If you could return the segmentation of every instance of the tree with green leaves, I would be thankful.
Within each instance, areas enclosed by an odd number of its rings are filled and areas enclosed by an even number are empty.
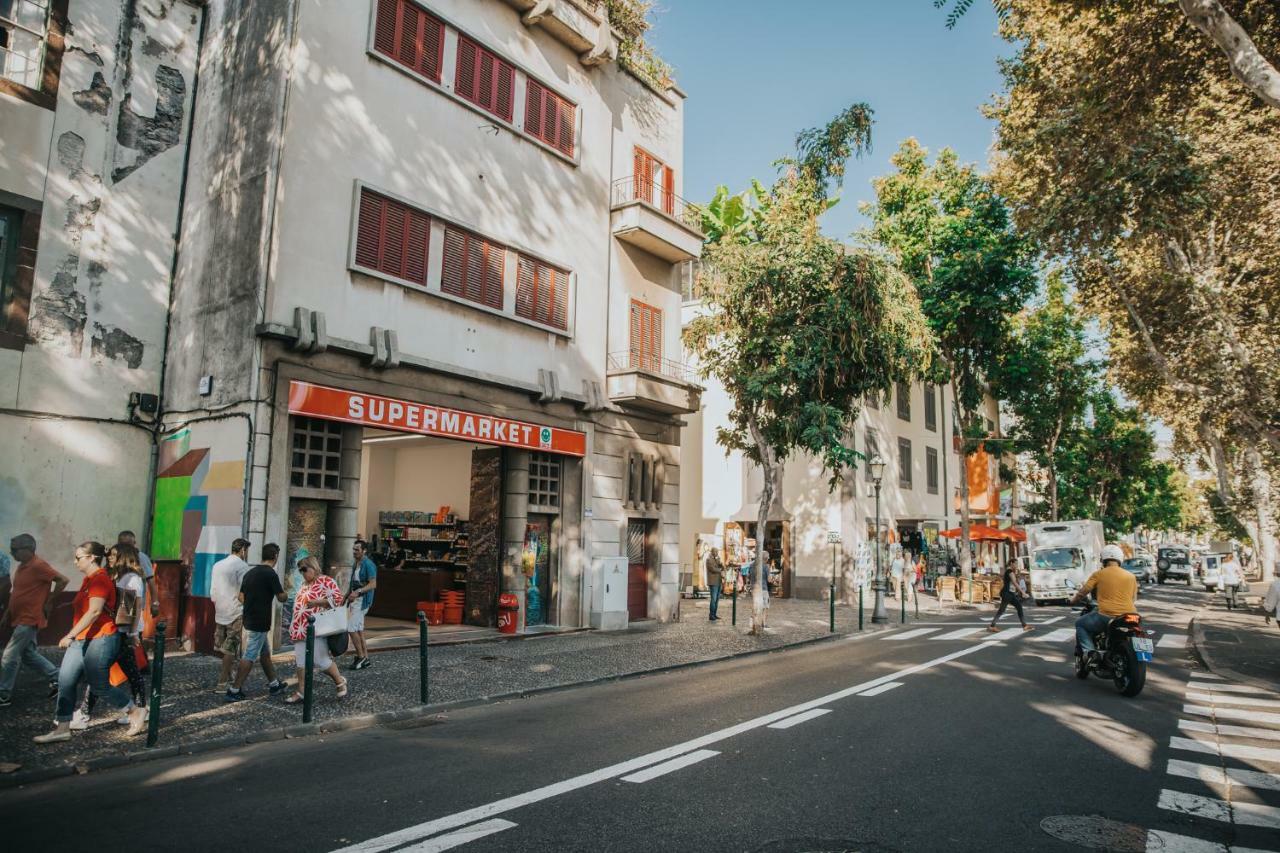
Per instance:
[[[724,448],[739,450],[762,469],[763,483],[758,510],[758,530],[765,530],[780,468],[793,453],[812,453],[831,474],[832,488],[861,457],[846,441],[866,394],[888,390],[895,381],[915,376],[930,366],[933,355],[931,336],[910,281],[879,253],[845,246],[821,234],[818,219],[828,207],[828,193],[843,173],[844,161],[866,149],[870,138],[870,110],[857,104],[826,127],[799,136],[798,156],[781,161],[782,173],[755,209],[751,233],[742,239],[720,239],[707,245],[699,284],[704,312],[685,327],[685,341],[705,376],[721,382],[733,404],[728,425],[720,429],[717,440]],[[756,551],[753,631],[759,632],[763,613],[763,548]]]
[[[862,207],[873,223],[867,236],[889,251],[914,284],[941,355],[931,378],[951,384],[955,418],[965,442],[961,456],[961,543],[959,559],[963,575],[970,576],[968,457],[986,435],[979,409],[1011,340],[1011,320],[1037,288],[1033,247],[1014,230],[1005,202],[973,165],[961,165],[953,149],[943,149],[931,165],[927,151],[914,139],[907,139],[890,160],[896,171],[873,182],[877,200]]]
[[[994,380],[996,395],[1004,402],[1013,418],[1008,434],[1013,443],[1012,452],[1028,454],[1044,472],[1043,482],[1049,521],[1059,521],[1057,453],[1062,437],[1076,427],[1085,409],[1089,396],[1098,383],[1098,364],[1086,358],[1084,322],[1076,305],[1068,299],[1066,282],[1060,270],[1055,269],[1047,277],[1044,302],[1017,318],[1012,344],[1001,358]]]

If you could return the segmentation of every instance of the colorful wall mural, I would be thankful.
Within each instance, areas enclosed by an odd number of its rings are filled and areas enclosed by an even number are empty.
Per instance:
[[[238,425],[212,424],[199,428],[200,438],[194,437],[191,427],[180,430],[160,442],[150,556],[158,560],[178,560],[191,567],[191,595],[209,596],[211,566],[230,553],[231,542],[243,534],[245,466],[243,428]]]

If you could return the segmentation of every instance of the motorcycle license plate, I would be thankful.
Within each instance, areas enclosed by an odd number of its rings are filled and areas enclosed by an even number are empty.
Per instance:
[[[1131,642],[1136,653],[1138,659],[1144,661],[1149,661],[1153,660],[1154,648],[1154,644],[1152,640],[1143,638],[1133,637]]]

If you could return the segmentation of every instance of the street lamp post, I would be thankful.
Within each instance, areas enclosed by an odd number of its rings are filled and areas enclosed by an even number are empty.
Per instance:
[[[874,586],[875,594],[872,622],[876,624],[884,624],[888,622],[888,616],[885,604],[885,580],[882,573],[880,535],[880,493],[881,483],[886,463],[877,452],[868,463],[871,473],[875,491],[875,537],[874,541],[875,555],[875,569],[876,573]]]

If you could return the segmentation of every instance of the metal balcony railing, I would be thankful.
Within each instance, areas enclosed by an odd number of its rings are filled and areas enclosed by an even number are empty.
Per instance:
[[[632,370],[641,370],[657,374],[683,382],[694,383],[696,378],[696,371],[688,365],[633,349],[632,350],[613,353],[608,356],[608,369],[612,372]]]
[[[667,190],[662,184],[631,176],[613,181],[611,192],[611,206],[616,207],[634,201],[639,201],[702,235],[702,212],[700,207]]]

